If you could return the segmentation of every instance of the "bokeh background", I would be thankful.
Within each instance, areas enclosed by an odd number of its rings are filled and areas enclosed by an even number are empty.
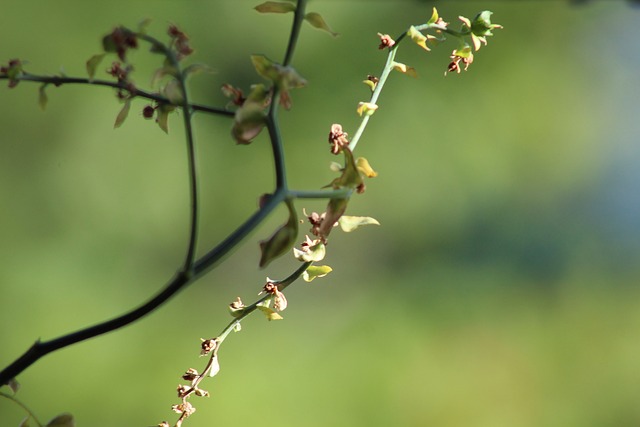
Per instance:
[[[212,398],[193,401],[198,409],[187,425],[340,426],[571,427],[640,425],[640,167],[640,49],[637,36],[640,9],[622,1],[571,3],[567,1],[311,1],[340,35],[337,39],[306,25],[293,63],[310,85],[293,93],[294,109],[281,115],[291,187],[314,190],[333,180],[326,134],[334,121],[353,134],[358,123],[355,106],[369,95],[361,79],[380,72],[386,55],[377,50],[377,31],[394,35],[429,18],[434,4],[447,21],[492,9],[494,22],[504,25],[478,54],[468,73],[443,77],[454,41],[426,53],[411,44],[401,46],[397,59],[417,68],[419,79],[393,74],[356,154],[367,157],[380,175],[351,203],[349,214],[375,216],[383,225],[332,235],[327,261],[335,270],[329,277],[290,287],[284,321],[270,323],[255,315],[221,348],[221,374],[203,384]],[[50,87],[47,111],[38,110],[36,84],[21,83],[16,89],[0,89],[0,365],[5,366],[39,338],[48,339],[125,312],[155,294],[180,266],[186,245],[188,211],[185,154],[180,116],[171,116],[169,136],[139,114],[145,103],[137,100],[127,122],[115,131],[112,126],[120,107],[111,89],[79,86]],[[149,426],[177,418],[170,410],[181,373],[189,367],[201,368],[199,338],[216,336],[229,320],[226,305],[237,296],[251,302],[267,276],[280,279],[298,265],[288,256],[260,272],[258,242],[286,217],[279,210],[217,269],[146,318],[124,329],[49,355],[20,376],[20,397],[44,421],[65,410],[76,416],[78,426]],[[196,61],[210,64],[217,73],[193,78],[194,100],[224,106],[219,86],[226,82],[246,88],[257,80],[248,56],[258,52],[280,61],[286,46],[291,16],[260,15],[251,9],[258,1],[39,2],[28,0],[2,5],[0,58],[28,60],[27,71],[85,76],[84,61],[100,50],[100,38],[118,24],[132,25],[151,17],[150,33],[162,36],[168,23],[176,23],[191,36]],[[230,120],[199,115],[196,122],[204,204],[201,251],[215,244],[254,211],[258,196],[274,187],[271,158],[265,135],[249,146],[236,146],[229,136]],[[159,59],[141,50],[133,55],[136,83],[146,86]],[[18,425],[24,412],[6,400],[0,400],[0,426]],[[322,210],[322,203],[297,203],[297,209]]]

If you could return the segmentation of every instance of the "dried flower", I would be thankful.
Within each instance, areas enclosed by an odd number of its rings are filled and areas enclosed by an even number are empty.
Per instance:
[[[345,131],[344,133],[341,124],[332,124],[328,139],[328,141],[331,145],[331,152],[336,155],[340,153],[343,147],[348,146],[349,142],[347,138],[348,135]]]
[[[193,368],[189,368],[181,378],[187,381],[192,381],[196,379],[199,376],[197,370]]]
[[[203,356],[208,354],[216,348],[217,344],[217,340],[215,338],[213,339],[201,339],[202,342],[200,355]]]
[[[381,50],[387,48],[389,48],[395,45],[395,41],[387,34],[385,34],[377,33],[380,38],[380,44],[378,48]]]

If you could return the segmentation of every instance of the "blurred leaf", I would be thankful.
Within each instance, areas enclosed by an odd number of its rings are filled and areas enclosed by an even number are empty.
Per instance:
[[[138,33],[145,34],[147,33],[147,29],[150,24],[152,21],[152,19],[150,18],[146,18],[139,22],[137,27]]]
[[[292,12],[296,10],[296,5],[289,3],[283,2],[267,1],[253,8],[257,11],[261,13],[285,13]]]
[[[183,73],[186,79],[187,78],[191,76],[203,73],[207,73],[211,74],[214,73],[214,69],[208,65],[204,64],[195,63],[188,66],[183,70]]]
[[[117,116],[114,124],[114,128],[119,128],[123,123],[126,119],[129,113],[131,104],[131,99],[127,99],[124,104],[124,105],[120,111]]]
[[[43,84],[39,87],[39,94],[38,103],[40,108],[44,111],[46,108],[48,102],[48,98],[46,92],[47,83]]]
[[[177,79],[172,79],[167,83],[161,91],[162,95],[166,97],[172,104],[177,105],[181,105],[184,101],[184,97],[180,83]]]
[[[19,425],[19,427],[30,427],[30,416],[28,416],[24,418]]]
[[[361,226],[366,225],[381,225],[378,221],[373,218],[369,217],[351,216],[343,216],[337,221],[344,232],[350,232],[356,229]]]
[[[161,129],[166,133],[168,133],[168,115],[176,108],[167,104],[161,104],[156,110],[156,122]]]
[[[75,422],[73,416],[70,414],[61,414],[51,420],[47,423],[45,427],[75,427]]]
[[[329,266],[325,265],[323,266],[309,266],[303,273],[302,278],[307,282],[311,282],[316,278],[323,277],[330,273],[333,269]]]
[[[103,53],[101,54],[97,54],[92,56],[86,63],[86,69],[90,80],[93,80],[94,77],[98,66],[102,61],[106,55],[107,54]]]
[[[11,378],[6,384],[12,391],[15,395],[19,390],[20,388],[20,384],[15,378]]]
[[[333,31],[329,26],[321,15],[315,12],[310,12],[306,14],[304,19],[308,22],[314,27],[322,30],[327,32],[333,36],[333,37],[337,37],[339,34]]]

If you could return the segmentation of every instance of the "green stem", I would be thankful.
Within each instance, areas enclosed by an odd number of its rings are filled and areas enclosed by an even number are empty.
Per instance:
[[[38,427],[43,427],[42,423],[38,420],[34,413],[23,403],[19,400],[13,396],[10,395],[3,392],[0,392],[0,396],[4,397],[7,399],[12,401],[22,408],[28,415],[29,417],[35,421]]]
[[[344,189],[332,190],[289,190],[288,195],[293,198],[306,199],[321,199],[342,198],[346,198],[350,196],[353,191],[352,189],[342,188]]]

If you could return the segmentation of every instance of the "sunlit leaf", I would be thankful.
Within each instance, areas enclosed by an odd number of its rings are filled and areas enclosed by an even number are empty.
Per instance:
[[[329,266],[324,265],[322,266],[309,266],[303,273],[302,278],[307,282],[311,282],[316,278],[323,277],[330,273],[333,269]]]
[[[314,27],[322,30],[327,32],[336,38],[339,34],[333,31],[321,15],[315,12],[310,12],[306,14],[304,19],[308,22]]]
[[[90,80],[93,80],[97,68],[104,58],[106,54],[102,53],[103,54],[97,54],[92,56],[86,63],[86,69]]]
[[[343,231],[350,232],[364,225],[381,225],[378,221],[373,218],[369,217],[352,216],[348,216],[342,215],[338,221],[338,223]]]
[[[432,24],[438,21],[439,17],[437,9],[434,6],[433,8],[432,15],[427,24]]]
[[[283,318],[282,316],[278,314],[275,310],[267,306],[262,305],[258,305],[257,308],[262,312],[263,312],[269,321],[276,320],[282,320]]]
[[[291,12],[296,10],[296,5],[291,3],[271,1],[267,1],[253,8],[257,11],[261,13],[286,13]]]
[[[368,102],[360,102],[357,108],[357,112],[359,116],[363,116],[363,114],[367,116],[371,116],[378,109],[378,105]]]
[[[417,76],[417,71],[412,67],[406,65],[402,63],[396,62],[394,61],[392,65],[395,70],[412,77],[416,78]]]
[[[422,48],[427,51],[431,51],[430,50],[426,43],[428,39],[428,38],[413,26],[411,26],[408,31],[407,34],[411,39],[413,41]]]
[[[62,414],[57,416],[47,423],[45,427],[75,427],[75,423],[74,418],[71,414]]]
[[[220,365],[217,356],[213,356],[212,360],[212,364],[210,370],[208,374],[209,377],[213,377],[219,373],[220,369]]]
[[[124,105],[120,111],[117,116],[114,124],[114,128],[118,128],[119,127],[123,124],[127,117],[129,113],[131,104],[131,100],[127,99],[124,104]]]
[[[369,163],[367,159],[363,157],[359,157],[356,161],[356,166],[359,171],[365,176],[369,178],[377,177],[378,173],[374,170],[372,168]]]

